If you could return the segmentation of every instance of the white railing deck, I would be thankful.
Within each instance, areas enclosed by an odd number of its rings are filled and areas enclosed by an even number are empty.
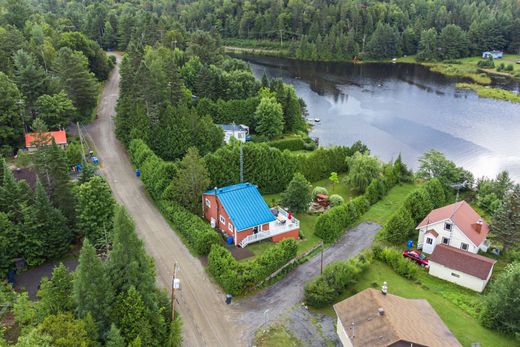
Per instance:
[[[288,215],[286,211],[280,208],[279,209],[279,215],[285,218],[285,224],[278,221],[274,221],[269,223],[269,230],[265,231],[259,231],[255,234],[250,235],[243,239],[240,243],[240,247],[246,247],[248,244],[263,240],[286,232],[294,230],[299,229],[300,225],[299,220],[292,216],[291,221],[287,219]]]

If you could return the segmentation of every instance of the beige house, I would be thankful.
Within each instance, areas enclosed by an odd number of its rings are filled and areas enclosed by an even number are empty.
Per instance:
[[[407,299],[390,294],[383,295],[381,291],[369,288],[334,305],[334,309],[337,316],[337,333],[344,347],[422,347],[426,346],[433,347],[449,347],[461,345],[442,321],[430,304],[424,299]]]
[[[496,261],[492,259],[456,248],[445,245],[438,245],[433,252],[429,260],[429,274],[436,277],[449,281],[478,292],[482,292],[487,284],[492,274],[493,268]]]
[[[490,245],[487,239],[489,231],[489,226],[473,208],[466,201],[461,201],[431,211],[417,227],[419,231],[418,246],[424,253],[431,254],[433,253],[437,245],[443,244],[477,254],[479,250],[486,252]]]

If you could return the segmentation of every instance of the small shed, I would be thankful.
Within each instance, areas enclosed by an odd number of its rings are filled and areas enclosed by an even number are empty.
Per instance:
[[[500,59],[503,57],[503,53],[502,51],[494,50],[492,51],[486,51],[482,53],[482,58],[487,59],[491,58],[496,59]]]

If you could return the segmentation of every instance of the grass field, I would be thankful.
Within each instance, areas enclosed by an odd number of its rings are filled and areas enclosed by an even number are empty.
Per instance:
[[[496,88],[492,88],[473,83],[457,83],[456,87],[460,89],[472,90],[476,92],[479,97],[488,98],[513,102],[520,103],[520,95],[510,91]]]
[[[295,347],[303,345],[300,340],[299,340],[289,332],[282,326],[275,326],[265,330],[259,329],[253,341],[253,345],[257,347]]]
[[[420,284],[406,279],[398,275],[388,266],[379,262],[374,262],[356,284],[352,290],[345,292],[338,302],[358,292],[370,287],[380,288],[383,282],[387,281],[389,288],[389,293],[412,299],[426,299],[433,307],[451,331],[464,346],[470,346],[472,342],[480,342],[482,347],[509,347],[520,346],[519,342],[510,337],[502,335],[481,326],[476,317],[475,308],[479,303],[481,295],[430,276],[422,272],[419,277]],[[332,306],[317,311],[330,315],[335,316]],[[464,305],[468,306],[463,309]]]

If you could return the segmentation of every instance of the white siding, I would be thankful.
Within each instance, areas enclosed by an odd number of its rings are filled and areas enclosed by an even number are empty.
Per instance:
[[[224,131],[224,140],[226,144],[229,144],[231,137],[235,137],[235,139],[239,141],[244,142],[246,141],[247,132],[245,131]]]
[[[492,272],[492,268],[486,280],[483,280],[474,276],[464,273],[460,271],[451,269],[443,265],[434,262],[430,260],[429,263],[429,274],[436,277],[455,283],[459,285],[473,290],[478,292],[482,292],[487,284]],[[452,274],[458,275],[460,277],[453,276]]]
[[[338,336],[344,347],[353,347],[353,346],[338,316],[337,323],[337,332]]]
[[[472,241],[450,220],[448,219],[442,221],[436,222],[420,228],[419,232],[418,247],[423,248],[424,253],[432,253],[434,249],[436,244],[441,244],[443,237],[450,238],[450,242],[449,245],[456,248],[461,248],[462,243],[468,244],[468,251],[472,253],[478,253],[478,246],[474,245]],[[425,244],[425,232],[428,230],[434,230],[438,233],[438,237],[434,239],[432,246],[428,247]],[[446,222],[451,223],[452,227],[451,236],[449,230],[445,230],[444,226]],[[434,238],[431,234],[428,236]]]

